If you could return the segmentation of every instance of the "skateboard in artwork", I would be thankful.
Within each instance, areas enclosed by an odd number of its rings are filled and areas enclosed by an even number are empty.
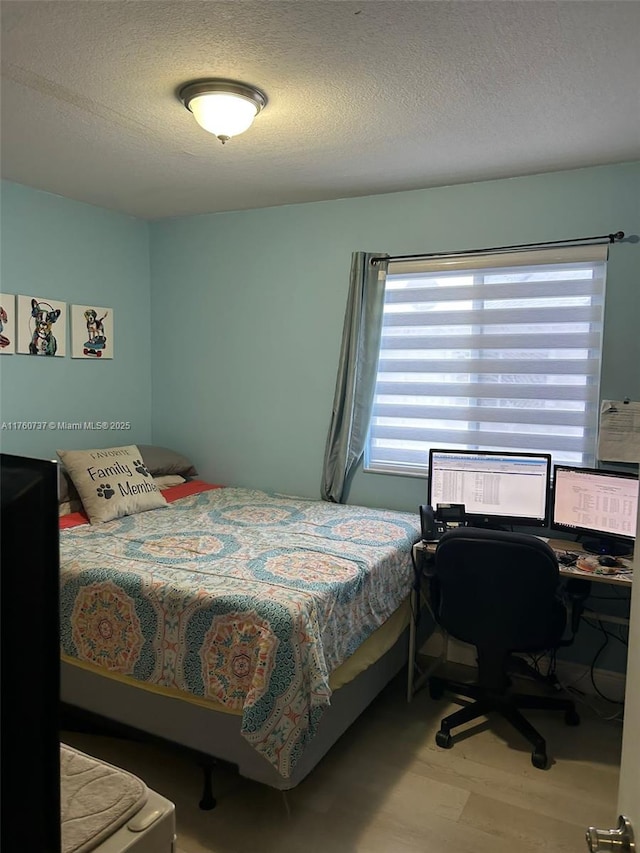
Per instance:
[[[83,354],[86,356],[91,356],[99,358],[101,357],[106,345],[106,336],[96,336],[85,342],[83,348]]]

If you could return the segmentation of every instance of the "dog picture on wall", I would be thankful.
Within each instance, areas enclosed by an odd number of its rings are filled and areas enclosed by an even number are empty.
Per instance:
[[[100,360],[113,358],[113,309],[92,305],[71,305],[71,354],[72,358]]]
[[[15,330],[16,326],[15,307],[15,295],[0,293],[0,353],[11,354],[15,353]]]
[[[18,306],[17,319],[17,353],[39,356],[66,356],[66,303],[42,297],[25,296],[19,295],[17,299]]]

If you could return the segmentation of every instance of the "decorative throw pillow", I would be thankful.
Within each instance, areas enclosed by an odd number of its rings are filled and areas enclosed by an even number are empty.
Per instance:
[[[87,450],[58,450],[57,452],[80,496],[84,509],[92,524],[103,523],[124,516],[168,505],[144,464],[137,445]]]

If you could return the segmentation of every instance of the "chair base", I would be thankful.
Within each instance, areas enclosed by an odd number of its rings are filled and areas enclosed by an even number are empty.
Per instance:
[[[564,712],[566,725],[578,725],[580,721],[573,700],[508,692],[492,691],[479,685],[463,683],[433,676],[429,681],[430,696],[435,699],[441,698],[445,691],[476,700],[471,704],[466,706],[442,719],[436,738],[437,745],[443,748],[451,748],[453,744],[451,730],[465,723],[494,712],[498,713],[512,725],[532,746],[531,760],[534,767],[545,770],[549,764],[545,739],[541,735],[520,712],[520,709],[553,710]]]

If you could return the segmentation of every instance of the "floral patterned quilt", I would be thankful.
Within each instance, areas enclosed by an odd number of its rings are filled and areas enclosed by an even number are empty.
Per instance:
[[[190,496],[164,507],[97,526],[86,525],[61,532],[61,632],[62,654],[118,675],[218,702],[229,712],[242,713],[242,735],[287,779],[330,702],[329,674],[390,616],[409,593],[412,576],[410,550],[419,536],[418,515],[313,501],[236,488],[221,488]]]

